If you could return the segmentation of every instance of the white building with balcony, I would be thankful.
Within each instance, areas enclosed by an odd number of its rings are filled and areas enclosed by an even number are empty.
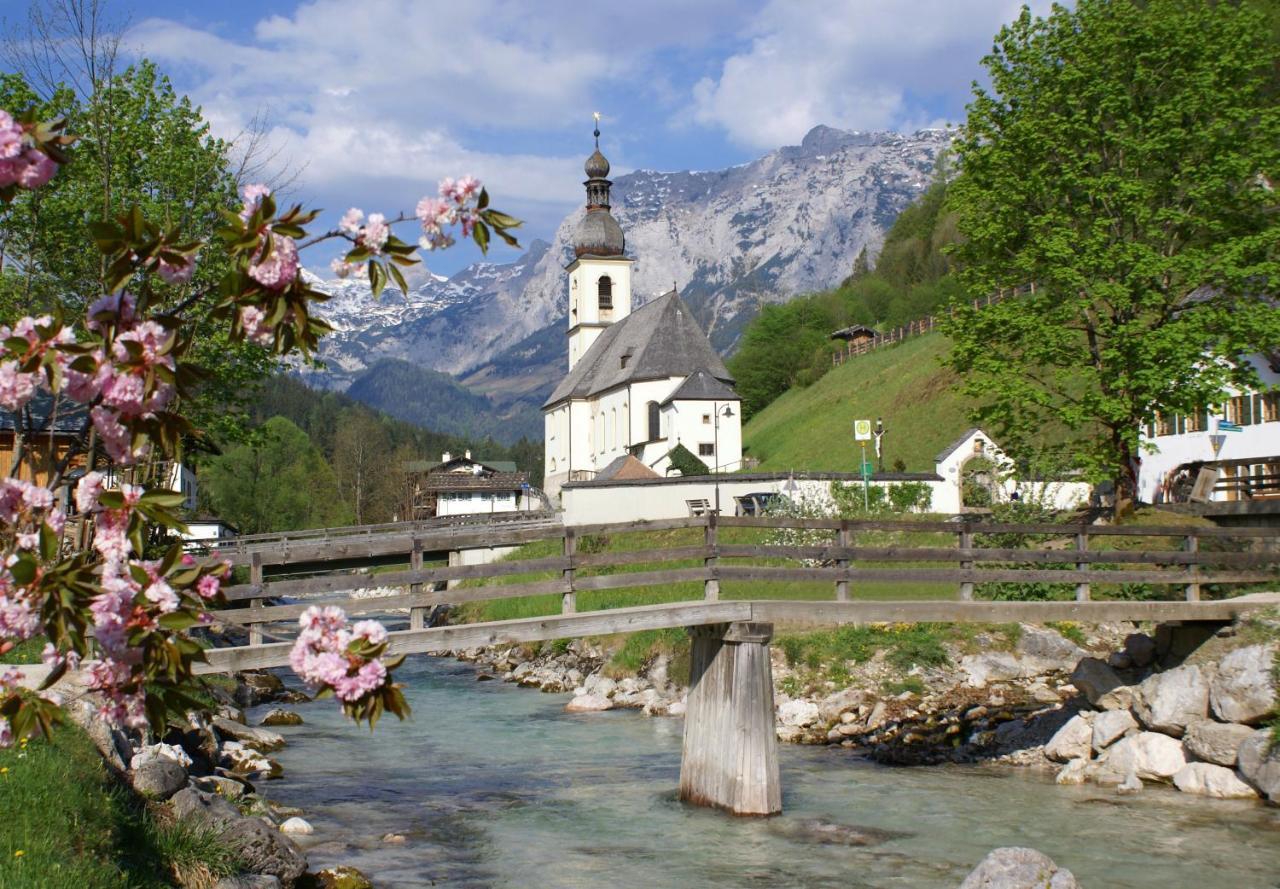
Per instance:
[[[1263,384],[1261,391],[1230,390],[1224,401],[1190,415],[1163,414],[1139,432],[1143,448],[1138,484],[1139,500],[1150,503],[1188,502],[1204,469],[1208,471],[1201,491],[1196,491],[1197,498],[1215,502],[1235,502],[1280,498],[1280,390],[1280,356],[1256,355],[1250,359]]]
[[[543,405],[544,423],[545,493],[554,498],[564,482],[589,480],[619,457],[632,455],[660,475],[668,474],[671,450],[681,444],[716,473],[740,470],[742,455],[740,400],[733,389],[734,380],[675,288],[632,311],[631,258],[625,255],[625,236],[609,210],[609,165],[598,146],[586,163],[587,210],[574,235],[575,260],[569,265],[569,373]]]

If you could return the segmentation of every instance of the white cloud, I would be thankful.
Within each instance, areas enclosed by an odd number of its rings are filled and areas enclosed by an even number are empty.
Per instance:
[[[978,60],[989,50],[998,27],[1016,17],[1022,0],[922,0],[909,4],[887,0],[770,0],[744,31],[745,49],[727,58],[716,76],[703,78],[694,88],[692,118],[699,123],[722,127],[735,142],[765,149],[797,141],[816,124],[863,130],[907,129],[936,123],[940,106],[955,114],[961,109],[970,83],[979,73]],[[1043,12],[1048,3],[1038,0],[1031,5]]]

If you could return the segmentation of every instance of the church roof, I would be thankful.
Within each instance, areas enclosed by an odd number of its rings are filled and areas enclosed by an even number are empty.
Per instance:
[[[634,456],[628,454],[615,459],[594,476],[595,480],[605,481],[614,480],[631,480],[645,478],[661,478],[661,476]]]
[[[663,405],[679,400],[693,400],[722,401],[741,400],[734,390],[706,369],[698,369],[688,376],[663,403]]]
[[[637,309],[621,320],[606,327],[544,404],[544,409],[569,398],[585,398],[631,382],[687,376],[703,369],[716,379],[731,385],[734,381],[720,357],[711,346],[686,303],[672,290]]]

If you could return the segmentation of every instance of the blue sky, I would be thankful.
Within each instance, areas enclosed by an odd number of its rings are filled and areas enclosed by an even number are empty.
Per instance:
[[[109,0],[110,11],[130,18],[127,48],[152,58],[203,107],[217,134],[233,138],[255,114],[265,115],[279,160],[299,171],[293,196],[326,209],[330,221],[350,206],[390,213],[409,208],[443,176],[472,173],[487,182],[496,205],[528,221],[522,239],[549,238],[562,216],[582,201],[581,163],[590,150],[591,111],[604,114],[602,146],[617,174],[633,169],[713,169],[744,162],[781,145],[797,143],[814,124],[866,130],[908,130],[962,120],[970,85],[998,27],[1018,14],[1018,0],[596,0],[469,0],[465,3],[430,0],[204,0]],[[448,274],[476,257],[473,250],[456,249],[426,257],[432,270]],[[491,258],[508,261],[515,253],[499,244]],[[332,257],[311,255],[307,265],[320,268]],[[19,14],[24,0],[0,0]]]

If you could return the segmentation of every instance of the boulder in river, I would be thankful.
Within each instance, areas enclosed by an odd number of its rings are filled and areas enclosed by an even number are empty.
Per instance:
[[[1087,656],[1079,661],[1071,675],[1071,683],[1085,695],[1090,704],[1108,709],[1127,709],[1128,703],[1121,700],[1118,690],[1127,689],[1124,681],[1116,672],[1102,660]],[[1106,706],[1101,703],[1104,697],[1116,697],[1115,706]]]
[[[1273,745],[1270,731],[1264,729],[1256,731],[1239,746],[1239,770],[1243,778],[1269,800],[1273,802],[1280,802],[1280,746]]]
[[[569,712],[599,712],[613,709],[613,702],[603,695],[587,693],[574,696],[566,705],[565,710]]]
[[[1221,661],[1210,687],[1210,695],[1214,714],[1223,721],[1253,725],[1259,724],[1272,712],[1276,704],[1275,660],[1276,650],[1274,645],[1254,645],[1228,653]]]
[[[1121,737],[1138,729],[1138,724],[1128,710],[1111,710],[1098,713],[1093,721],[1091,742],[1092,750],[1101,751]]]
[[[1092,737],[1094,730],[1090,720],[1085,714],[1076,714],[1057,731],[1046,745],[1044,751],[1046,756],[1053,761],[1064,763],[1081,758],[1087,759],[1090,754]]]
[[[1240,779],[1234,770],[1222,766],[1204,762],[1193,762],[1187,764],[1173,776],[1173,783],[1181,791],[1194,794],[1223,799],[1243,799],[1256,798],[1258,794],[1253,788]]]
[[[314,874],[312,885],[320,889],[373,889],[373,885],[363,873],[353,867],[343,865],[326,868]]]
[[[284,682],[276,675],[266,672],[245,672],[237,675],[237,685],[233,694],[233,698],[240,707],[249,707],[275,700],[277,696],[285,690]]]
[[[130,779],[134,789],[145,797],[156,800],[166,800],[185,787],[187,782],[187,771],[179,762],[163,758],[156,758],[146,762],[132,772]]]
[[[1189,724],[1184,734],[1183,742],[1188,752],[1204,761],[1226,767],[1234,767],[1237,762],[1237,756],[1240,745],[1254,734],[1254,730],[1247,726],[1218,722],[1206,719]]]
[[[1153,732],[1143,732],[1122,739],[1107,749],[1090,770],[1093,779],[1102,784],[1120,784],[1132,776],[1149,781],[1169,781],[1186,763],[1184,751],[1179,741],[1164,734]]]
[[[220,735],[263,753],[275,751],[285,746],[285,738],[279,734],[263,728],[245,726],[245,725],[218,717],[213,720],[213,727]]]
[[[801,728],[814,724],[819,718],[819,706],[811,701],[800,699],[795,699],[779,705],[777,709],[777,719],[783,726]]]
[[[1197,665],[1185,665],[1177,668],[1153,675],[1140,684],[1134,702],[1134,712],[1146,728],[1179,737],[1183,734],[1188,724],[1206,718],[1209,705],[1209,684]]]
[[[294,816],[286,819],[278,828],[283,833],[291,835],[308,835],[314,833],[314,829],[311,824],[301,817]]]
[[[1036,850],[1023,847],[1006,847],[993,850],[966,878],[958,889],[1080,889],[1080,884],[1069,870],[1059,868],[1051,858]]]
[[[272,727],[285,726],[294,726],[303,724],[303,719],[301,715],[293,711],[280,708],[273,708],[264,715],[259,722],[260,726]]]

